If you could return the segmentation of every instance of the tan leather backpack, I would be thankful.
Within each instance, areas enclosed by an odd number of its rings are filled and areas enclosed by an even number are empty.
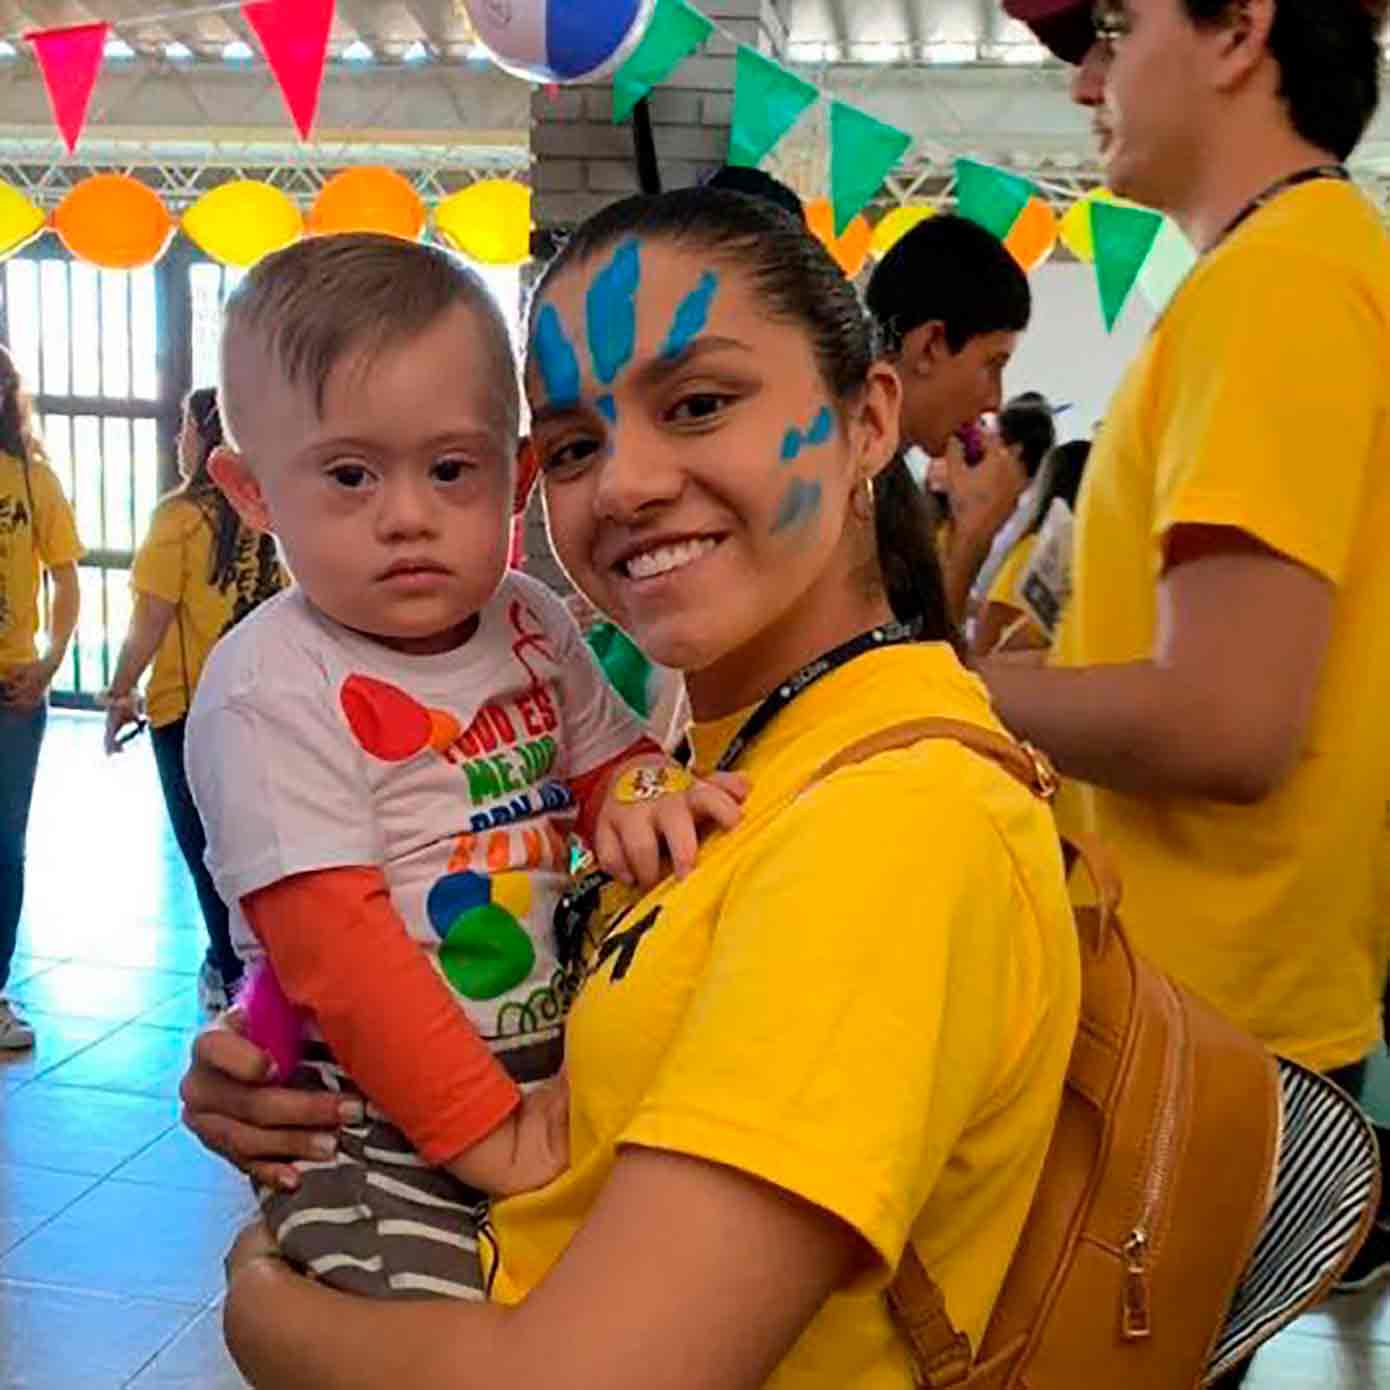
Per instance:
[[[1266,1049],[1135,955],[1116,917],[1120,885],[1094,844],[1065,845],[1069,861],[1084,860],[1097,884],[1100,906],[1076,910],[1082,957],[1082,1011],[1054,1136],[1021,1239],[979,1348],[953,1326],[942,1294],[910,1244],[886,1298],[924,1390],[1192,1390],[1202,1385],[1273,1198],[1280,1159],[1282,1067]],[[1354,1189],[1328,1218],[1338,1243],[1288,1300],[1234,1346],[1224,1337],[1221,1369],[1242,1357],[1322,1294],[1359,1246],[1373,1217],[1378,1186],[1371,1133],[1348,1102],[1340,1139],[1355,1164]],[[842,752],[816,778],[874,755],[931,738],[952,739],[996,762],[1045,800],[1056,793],[1057,777],[1037,751],[979,727],[943,719],[890,728]],[[1303,1072],[1299,1079],[1332,1092],[1331,1084]]]

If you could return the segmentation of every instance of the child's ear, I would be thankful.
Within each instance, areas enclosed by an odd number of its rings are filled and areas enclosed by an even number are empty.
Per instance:
[[[539,473],[539,461],[531,439],[527,437],[522,439],[518,445],[516,479],[513,509],[515,515],[520,515],[526,510]]]
[[[259,482],[250,466],[241,454],[226,446],[218,446],[209,459],[208,472],[244,523],[254,530],[273,534],[271,518]]]

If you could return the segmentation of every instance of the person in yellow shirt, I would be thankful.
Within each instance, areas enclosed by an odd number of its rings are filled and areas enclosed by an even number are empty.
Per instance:
[[[206,836],[188,785],[183,749],[188,710],[209,652],[221,636],[287,582],[272,537],[246,529],[208,474],[208,462],[224,438],[214,389],[193,390],[185,403],[178,455],[183,485],[160,502],[131,572],[136,606],[107,695],[107,754],[120,751],[123,727],[142,717],[137,683],[154,662],[143,700],[169,818],[196,890],[210,945],[197,982],[200,1002],[209,1013],[226,1008],[243,969],[231,942],[228,910],[216,891],[204,861]]]
[[[913,1370],[881,1295],[910,1242],[943,1289],[952,1320],[978,1345],[1017,1242],[1051,1135],[1078,1012],[1078,948],[1050,813],[998,768],[951,742],[923,742],[816,777],[828,760],[868,736],[933,714],[997,729],[984,690],[956,658],[919,492],[897,451],[899,391],[850,284],[806,230],[771,205],[703,189],[617,203],[575,233],[537,291],[528,390],[552,540],[574,582],[655,660],[687,673],[695,768],[746,771],[753,787],[739,827],[705,841],[695,866],[610,919],[564,914],[562,942],[588,936],[567,1034],[570,1169],[551,1185],[495,1208],[494,1306],[361,1304],[294,1276],[251,1230],[232,1254],[226,1325],[233,1353],[256,1385],[481,1386],[517,1382],[612,1390],[782,1387],[911,1390]],[[197,1132],[273,1181],[289,1171],[262,1158],[307,1150],[312,1137],[272,1127],[324,1118],[313,1098],[236,1085],[266,1073],[255,1050],[226,1026],[206,1034],[183,1092]]]
[[[1070,604],[1049,670],[986,664],[985,674],[1005,723],[1049,752],[1063,772],[1085,782],[1088,817],[1116,853],[1125,883],[1125,919],[1140,950],[1278,1052],[1357,1088],[1364,1060],[1378,1041],[1386,967],[1384,903],[1376,885],[1390,790],[1390,737],[1383,714],[1390,673],[1390,239],[1377,209],[1351,184],[1345,166],[1379,103],[1385,0],[1164,0],[1085,7],[1057,0],[1006,0],[1079,63],[1072,98],[1092,112],[1111,189],[1173,215],[1201,255],[1125,376],[1097,440],[1079,503]],[[1353,1288],[1390,1273],[1390,1207],[1346,1280]]]
[[[64,659],[77,623],[80,600],[77,566],[82,551],[71,506],[50,466],[33,424],[30,405],[10,354],[0,347],[0,1051],[26,1050],[34,1045],[33,1027],[5,992],[14,956],[24,893],[25,841],[39,755],[46,725],[48,688]],[[40,657],[36,640],[41,626],[40,593],[45,573],[51,586],[47,647]]]
[[[1074,441],[1053,448],[1044,460],[1039,473],[1031,516],[1021,537],[1009,551],[989,589],[972,638],[972,650],[977,660],[1001,651],[1044,650],[1051,645],[1047,634],[1030,615],[1021,591],[1043,525],[1055,502],[1060,501],[1073,511],[1091,444],[1087,441]]]

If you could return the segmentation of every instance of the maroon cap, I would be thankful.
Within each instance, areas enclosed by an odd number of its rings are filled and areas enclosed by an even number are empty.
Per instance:
[[[1080,64],[1096,39],[1092,0],[1004,0],[1003,7],[1009,15],[1027,24],[1041,42],[1063,61],[1070,64]]]

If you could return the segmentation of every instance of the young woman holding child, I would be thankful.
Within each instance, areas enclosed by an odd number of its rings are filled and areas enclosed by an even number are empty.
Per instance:
[[[824,773],[829,761],[867,738],[931,716],[999,730],[981,686],[958,663],[916,492],[897,453],[900,394],[853,289],[806,230],[775,208],[729,193],[690,191],[617,204],[577,231],[536,291],[527,386],[552,538],[569,576],[655,660],[687,673],[695,771],[738,770],[752,783],[740,823],[705,842],[692,872],[665,880],[619,915],[595,944],[566,1029],[570,1166],[556,1181],[496,1206],[492,1304],[363,1302],[313,1284],[287,1268],[260,1227],[247,1231],[229,1256],[226,1331],[236,1360],[256,1386],[490,1385],[523,1379],[576,1387],[911,1387],[913,1370],[880,1295],[910,1243],[944,1292],[951,1318],[977,1345],[1016,1244],[1051,1134],[1079,1005],[1075,936],[1051,814],[1001,769],[950,741],[926,740]],[[266,1180],[292,1180],[280,1156],[311,1153],[338,1121],[335,1101],[264,1087],[266,1059],[228,1027],[206,1033],[184,1088],[188,1121],[203,1140]],[[481,352],[458,375],[501,369]]]

